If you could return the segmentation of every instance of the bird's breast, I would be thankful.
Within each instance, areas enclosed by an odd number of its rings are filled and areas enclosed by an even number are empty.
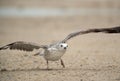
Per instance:
[[[56,49],[52,48],[54,49],[49,49],[46,51],[45,52],[44,58],[47,60],[54,61],[59,60],[64,54],[66,50],[60,50]]]

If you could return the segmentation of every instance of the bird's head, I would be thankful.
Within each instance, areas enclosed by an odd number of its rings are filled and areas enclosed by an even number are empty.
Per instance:
[[[62,49],[66,50],[68,46],[69,45],[65,43],[61,43],[58,45],[59,49],[64,50]]]

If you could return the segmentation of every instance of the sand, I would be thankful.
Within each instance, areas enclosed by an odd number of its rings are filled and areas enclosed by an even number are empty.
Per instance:
[[[46,70],[46,62],[43,57],[37,56],[32,56],[34,55],[36,51],[32,52],[28,52],[13,50],[12,51],[8,50],[4,50],[0,51],[0,81],[120,81],[120,58],[119,60],[120,54],[120,35],[118,34],[106,34],[100,33],[96,34],[92,33],[92,34],[78,36],[68,41],[69,46],[66,53],[65,54],[62,58],[65,63],[66,68],[62,68],[59,61],[57,62],[50,62],[50,66],[51,70]],[[20,40],[24,41],[33,42],[40,44],[49,44],[52,42],[56,41],[61,40],[70,33],[82,29],[97,28],[110,27],[119,25],[120,18],[118,17],[112,18],[110,21],[108,17],[95,16],[89,17],[77,16],[73,16],[75,17],[59,17],[37,18],[1,18],[0,21],[0,45],[2,46],[9,43]],[[92,22],[91,20],[92,17]]]

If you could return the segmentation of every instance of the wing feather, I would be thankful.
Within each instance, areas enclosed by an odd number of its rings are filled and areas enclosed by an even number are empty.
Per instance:
[[[18,41],[7,45],[0,48],[0,50],[3,50],[9,48],[10,49],[14,49],[26,51],[33,51],[35,49],[43,48],[44,49],[48,47],[46,45],[42,45],[40,46],[34,43],[26,42],[22,41]]]
[[[68,42],[66,41],[76,36],[90,33],[96,33],[100,32],[107,33],[120,33],[120,26],[116,27],[108,28],[102,28],[90,29],[76,32],[72,33],[71,33],[63,40],[61,41],[64,42]]]

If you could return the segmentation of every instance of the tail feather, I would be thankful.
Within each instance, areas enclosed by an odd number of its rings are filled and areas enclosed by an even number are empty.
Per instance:
[[[35,56],[39,56],[37,55],[44,56],[44,52],[39,52],[35,54],[33,55]]]
[[[40,53],[36,53],[36,54],[33,55],[35,56],[40,55],[38,54]]]

